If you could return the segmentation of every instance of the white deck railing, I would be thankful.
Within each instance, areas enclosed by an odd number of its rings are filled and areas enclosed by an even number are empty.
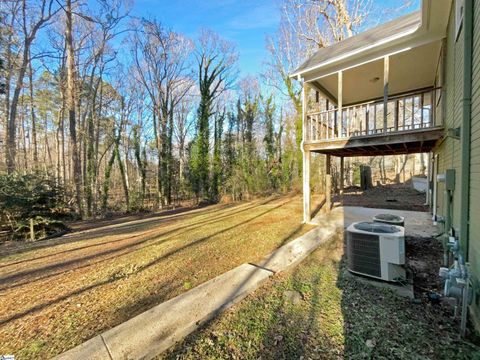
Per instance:
[[[306,114],[305,139],[308,142],[342,139],[354,137],[361,137],[385,133],[392,133],[438,126],[437,119],[441,101],[441,88],[433,88],[390,97],[387,102],[387,115],[385,120],[384,113],[385,105],[383,99],[343,107],[339,117],[339,112],[336,108],[317,112],[310,112]],[[442,117],[438,116],[438,121]]]

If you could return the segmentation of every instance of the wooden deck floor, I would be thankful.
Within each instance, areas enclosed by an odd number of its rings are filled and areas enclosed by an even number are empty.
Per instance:
[[[381,133],[372,135],[338,139],[313,141],[305,142],[304,149],[308,151],[327,154],[335,156],[367,156],[390,155],[429,152],[433,149],[439,140],[443,138],[444,134],[444,127],[430,127],[398,132]]]

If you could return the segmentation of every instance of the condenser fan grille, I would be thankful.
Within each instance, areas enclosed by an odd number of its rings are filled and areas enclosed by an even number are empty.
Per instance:
[[[356,272],[377,277],[381,277],[380,252],[379,236],[365,234],[353,233],[349,232],[348,235],[347,242],[348,262],[350,270]]]

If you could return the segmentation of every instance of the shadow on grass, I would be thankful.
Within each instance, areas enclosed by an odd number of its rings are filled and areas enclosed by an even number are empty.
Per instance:
[[[322,281],[325,281],[323,273],[318,271],[308,272],[303,272],[301,267],[297,267],[291,273],[289,282],[280,287],[281,292],[277,295],[282,297],[277,306],[275,307],[262,343],[256,357],[271,359],[295,359],[308,358],[314,353],[322,354],[322,348],[338,349],[338,345],[331,342],[329,338],[324,336],[320,328],[322,324],[325,301],[322,299],[325,295],[322,291]],[[336,240],[330,240],[321,246],[322,251],[327,255],[336,250]],[[331,261],[328,256],[322,256],[327,261]],[[322,344],[321,349],[318,343]]]
[[[161,303],[165,299],[156,294],[151,295],[140,299],[134,303],[127,307],[120,309],[118,313],[125,314],[121,321],[125,321],[133,316],[154,306]],[[292,231],[285,235],[276,247],[274,251],[282,247],[291,240],[295,238],[295,236],[301,232],[303,225],[301,224],[296,226]],[[252,275],[246,278],[237,288],[230,296],[230,300],[234,300],[238,295],[242,288],[251,278],[254,274],[252,272]],[[219,309],[216,315],[220,314],[225,309]],[[144,304],[141,308],[140,312],[138,304]],[[164,334],[164,339],[170,335],[168,334]],[[250,265],[259,266],[253,263],[249,263]],[[177,289],[182,285],[179,283]],[[254,220],[253,218],[247,222]],[[161,292],[164,292],[163,287]],[[201,285],[197,284],[196,286]]]
[[[323,273],[316,271],[307,274],[297,267],[289,273],[287,281],[285,274],[273,278],[223,317],[213,319],[201,326],[200,330],[193,333],[175,347],[157,358],[162,359],[202,358],[255,359],[300,359],[317,358],[308,356],[318,349],[316,345],[320,342],[326,347],[338,349],[338,344],[325,337],[319,329],[323,321],[323,294],[321,285],[324,280]],[[335,242],[329,242],[321,245],[327,254],[335,250]],[[324,352],[323,359],[336,357],[326,357]],[[292,299],[292,294],[297,296]]]
[[[326,202],[326,198],[324,197],[322,201],[316,206],[311,215],[311,217],[312,219],[319,214],[323,207],[325,206]]]
[[[195,240],[188,244],[176,249],[170,250],[158,258],[146,264],[141,266],[132,273],[121,275],[112,279],[106,279],[58,297],[56,299],[36,305],[24,311],[19,312],[10,316],[0,319],[0,326],[11,321],[16,320],[28,315],[39,311],[49,306],[57,304],[73,296],[76,296],[99,287],[116,282],[129,276],[131,276],[144,271],[168,259],[173,256],[178,254],[190,248],[198,246],[215,236],[220,235],[240,226],[244,225],[253,221],[259,217],[267,214],[279,208],[292,201],[292,198],[280,204],[274,206],[262,212],[257,214],[242,222],[228,227],[207,236]]]
[[[233,207],[238,207],[231,204],[207,210],[203,210],[201,214],[195,212],[198,208],[187,210],[183,214],[172,216],[163,213],[145,221],[139,219],[130,221],[122,225],[107,226],[100,228],[93,228],[72,233],[57,239],[35,243],[29,243],[25,248],[18,251],[12,251],[3,256],[7,256],[45,248],[58,246],[91,240],[103,236],[112,234],[119,231],[122,235],[127,235],[143,229],[147,230],[154,226],[163,225],[167,225],[170,223],[174,223],[179,220],[193,218],[218,212]],[[128,236],[125,236],[117,240],[101,242],[82,246],[45,255],[17,261],[1,264],[0,268],[3,268],[19,264],[43,259],[84,249],[111,244],[130,239]]]
[[[452,320],[451,315],[440,305],[434,305],[425,300],[415,305],[408,299],[399,296],[391,290],[375,287],[346,274],[345,257],[340,251],[344,246],[344,238],[340,233],[337,238],[323,245],[292,272],[276,278],[250,296],[225,316],[211,321],[174,348],[159,357],[169,359],[200,358],[291,359],[480,359],[480,346],[458,339],[458,321]],[[321,270],[330,267],[328,271]]]
[[[431,304],[425,299],[419,298],[420,302],[415,304],[408,299],[399,296],[389,289],[378,288],[360,281],[354,276],[347,276],[346,260],[343,256],[337,285],[343,292],[341,303],[344,325],[345,350],[344,357],[350,359],[449,359],[467,360],[474,359],[480,359],[480,347],[459,338],[459,321],[451,317],[451,309],[439,304]]]
[[[184,208],[173,211],[168,211],[152,214],[147,214],[143,217],[138,216],[128,216],[113,220],[110,224],[106,223],[110,220],[104,220],[94,223],[91,227],[78,228],[74,228],[73,231],[63,236],[51,239],[42,240],[35,242],[16,242],[13,246],[9,247],[4,244],[0,248],[0,257],[5,257],[17,254],[68,244],[72,244],[76,242],[91,240],[109,233],[114,229],[122,229],[128,233],[136,231],[136,227],[145,226],[149,225],[154,226],[166,221],[179,219],[183,217],[192,217],[196,215],[196,210],[202,210],[202,207]],[[0,268],[21,263],[39,259],[63,253],[63,251],[45,256],[16,261],[5,264],[1,264]],[[204,210],[205,213],[218,211],[235,205],[233,204],[216,207],[210,210]],[[84,248],[82,247],[69,250],[73,251]]]
[[[152,246],[156,246],[166,242],[177,236],[190,232],[203,226],[215,223],[247,211],[251,211],[257,208],[268,204],[277,199],[269,199],[269,200],[219,216],[209,220],[203,220],[188,224],[169,230],[161,232],[154,230],[152,235],[145,237],[149,232],[128,238],[124,238],[99,244],[88,245],[81,248],[86,248],[121,242],[122,241],[139,238],[139,240],[132,243],[128,243],[114,248],[97,252],[93,254],[76,258],[58,263],[51,264],[37,269],[22,271],[6,276],[0,277],[0,290],[4,290],[9,289],[61,274],[65,272],[94,265],[112,258],[112,256],[102,260],[91,263],[90,260],[100,257],[115,254],[115,256],[129,254],[133,251],[137,251]],[[69,267],[68,269],[34,279],[29,279],[19,284],[10,284],[6,286],[1,285],[14,282],[26,277],[33,276],[65,267]],[[139,246],[157,238],[161,239],[145,246]],[[60,253],[65,253],[73,251],[80,250],[80,248],[70,250],[66,250]],[[71,267],[73,265],[86,263],[84,266]],[[291,199],[287,202],[293,201]]]

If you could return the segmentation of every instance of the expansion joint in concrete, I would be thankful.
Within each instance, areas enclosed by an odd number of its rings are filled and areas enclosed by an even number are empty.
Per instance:
[[[258,265],[254,263],[248,263],[248,265],[250,265],[262,270],[263,270],[273,273],[271,274],[276,274],[276,271],[273,270],[266,267],[264,267],[260,265]]]
[[[100,338],[101,338],[104,345],[110,358],[110,360],[114,360],[111,352],[103,336],[101,335],[103,334],[100,334]]]

